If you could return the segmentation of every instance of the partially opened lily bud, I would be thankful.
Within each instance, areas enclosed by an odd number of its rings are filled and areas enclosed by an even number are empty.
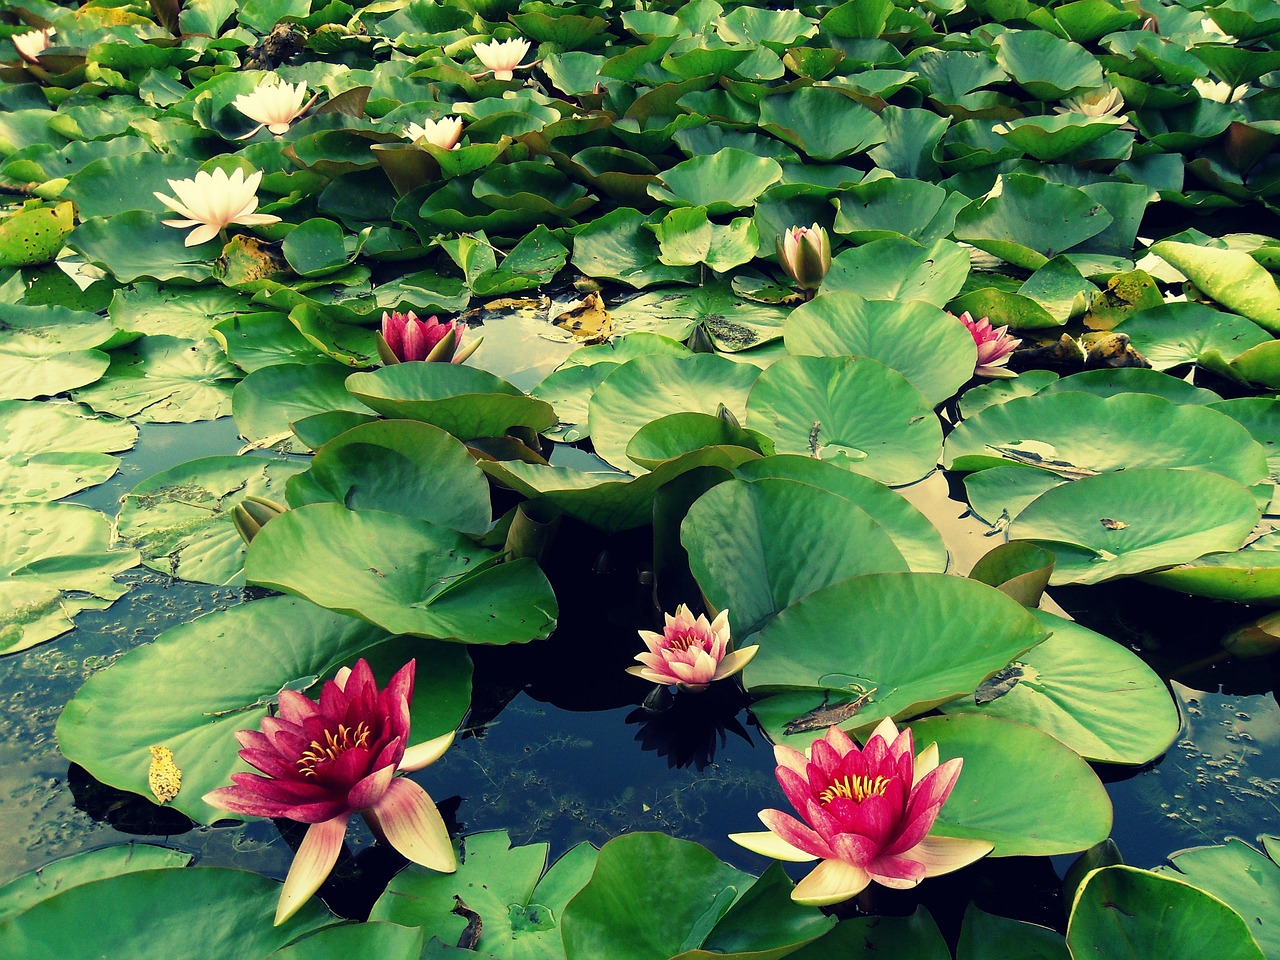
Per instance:
[[[449,116],[439,120],[425,119],[421,125],[411,122],[403,128],[403,135],[411,141],[429,144],[447,150],[458,149],[464,124],[459,117]]]
[[[257,122],[258,126],[240,139],[247,139],[265,127],[274,135],[280,135],[288,131],[291,123],[305,112],[316,101],[314,96],[310,102],[306,101],[307,83],[288,84],[282,81],[273,74],[260,81],[250,94],[237,96],[233,104],[242,114]]]
[[[463,349],[459,349],[466,325],[460,321],[440,322],[434,315],[423,321],[411,311],[405,314],[384,311],[381,330],[375,340],[381,360],[387,364],[415,361],[462,363],[481,345],[479,339]]]
[[[831,265],[830,243],[825,229],[815,223],[809,227],[798,226],[790,228],[777,241],[777,254],[781,266],[803,291],[817,291]]]
[[[984,317],[975,321],[968,312],[963,312],[957,319],[963,323],[971,335],[977,348],[977,358],[974,375],[996,378],[1007,378],[1017,376],[1013,372],[1003,369],[1013,351],[1020,345],[1022,340],[1008,335],[1008,325],[993,329],[988,317]]]
[[[249,494],[231,510],[233,524],[246,545],[250,543],[262,527],[273,518],[287,511],[288,508],[275,501]]]

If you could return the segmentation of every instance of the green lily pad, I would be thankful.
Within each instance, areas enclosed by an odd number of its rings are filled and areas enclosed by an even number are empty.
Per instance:
[[[976,581],[939,574],[878,573],[843,580],[813,592],[781,611],[757,636],[761,649],[745,670],[745,685],[754,694],[771,694],[752,708],[774,741],[802,748],[833,722],[848,730],[869,728],[886,716],[910,717],[972,691],[987,678],[1044,639],[1047,633],[1023,606],[996,589]],[[855,703],[842,715],[839,709]]]
[[[1242,251],[1216,248],[1172,241],[1163,241],[1151,246],[1151,252],[1167,262],[1194,283],[1196,287],[1231,311],[1249,318],[1266,330],[1274,334],[1280,333],[1280,292],[1273,277],[1250,256]]]
[[[280,888],[278,882],[248,871],[209,867],[139,871],[76,886],[31,908],[27,912],[0,924],[0,949],[5,955],[40,960],[85,960],[95,954],[153,960],[213,952],[254,960],[263,960],[277,949],[303,935],[338,922],[321,904],[312,901],[282,927],[272,925]],[[101,917],[110,915],[113,923],[100,927]]]
[[[662,463],[672,461],[692,451],[713,446],[737,446],[765,455],[772,455],[773,449],[769,439],[754,431],[747,430],[718,416],[694,412],[685,412],[664,416],[643,426],[628,443],[627,454],[629,459],[648,470],[652,470]]]
[[[629,331],[658,333],[679,341],[686,340],[697,326],[701,326],[719,351],[731,353],[763,345],[780,338],[788,312],[785,307],[745,300],[737,296],[728,283],[709,283],[694,290],[659,290],[636,297],[611,311],[611,316],[620,327]]]
[[[838,494],[821,491],[808,484],[778,477],[752,481],[732,480],[718,484],[695,501],[681,525],[680,541],[689,555],[690,568],[709,604],[717,610],[729,610],[732,635],[741,642],[764,627],[777,613],[799,599],[834,582],[865,573],[905,571],[908,566],[886,530],[866,512]]]
[[[186,340],[168,336],[148,336],[114,352],[105,375],[97,382],[73,391],[73,398],[99,411],[144,422],[192,422],[215,419],[230,413],[233,381],[239,377],[239,371],[227,361],[213,340]]]
[[[648,192],[654,199],[673,207],[705,207],[710,215],[719,215],[750,207],[769,186],[782,178],[782,170],[777,161],[764,157],[759,157],[738,148],[727,147],[714,154],[693,157],[661,172],[656,183],[649,186]]]
[[[1051,584],[1096,583],[1120,577],[1149,573],[1188,562],[1209,553],[1239,549],[1261,515],[1251,492],[1231,479],[1204,470],[1135,468],[1074,481],[1046,491],[1014,519],[1009,528],[1010,538],[1036,541],[1055,554],[1056,564]]]
[[[1103,86],[1104,76],[1096,59],[1077,43],[1062,39],[1042,30],[1010,30],[999,35],[994,42],[997,63],[1020,85],[1039,101],[1050,101],[1064,99],[1086,90]]]
[[[900,373],[873,359],[862,357],[788,357],[781,358],[760,375],[747,401],[747,425],[774,439],[777,452],[809,454],[888,484],[904,484],[916,481],[935,469],[941,444],[941,428],[929,402]]]
[[[382,684],[410,658],[417,658],[415,694],[411,711],[411,738],[416,744],[450,732],[460,721],[470,701],[470,660],[457,645],[391,638],[379,628],[293,598],[273,597],[218,611],[164,631],[153,643],[140,646],[86,681],[58,718],[58,746],[70,761],[81,764],[100,782],[147,797],[151,745],[167,745],[182,773],[182,786],[169,805],[202,824],[240,816],[206,804],[202,798],[208,791],[230,784],[231,773],[251,769],[238,756],[237,730],[257,729],[286,687],[316,698],[322,681],[362,656],[369,660]],[[155,696],[156,690],[181,690],[183,697]],[[262,656],[263,638],[269,638],[270,656]]]
[[[314,934],[292,943],[271,954],[269,960],[347,960],[352,956],[377,957],[381,960],[417,960],[423,948],[424,933],[421,929],[382,922],[363,922],[325,928]]]
[[[825,461],[798,455],[779,455],[746,461],[734,471],[741,479],[753,481],[769,478],[782,478],[798,481],[844,497],[870,515],[889,535],[912,571],[919,572],[945,572],[948,564],[947,552],[941,535],[929,520],[904,497],[883,484]]]
[[[460,844],[457,873],[441,874],[413,865],[396,875],[371,910],[370,918],[422,929],[427,937],[458,944],[469,924],[455,904],[459,901],[480,917],[479,938],[472,947],[483,955],[518,960],[564,957],[560,926],[566,904],[590,878],[598,853],[588,842],[578,843],[547,869],[549,843],[513,846],[505,830],[469,835]]]
[[[994,960],[997,956],[1003,960],[1071,960],[1062,935],[1051,929],[1031,923],[986,913],[970,903],[965,912],[956,954],[957,960]],[[1080,6],[1092,0],[1077,0],[1072,6]],[[1114,10],[1102,0],[1098,4]]]
[[[1024,269],[1036,270],[1053,257],[1097,235],[1111,225],[1113,219],[1104,206],[1078,188],[1023,174],[1000,175],[992,191],[963,208],[957,215],[954,236]]]
[[[1202,956],[1205,943],[1213,943],[1215,958],[1222,960],[1263,960],[1264,956],[1245,921],[1222,900],[1168,874],[1159,874],[1126,866],[1107,866],[1089,873],[1075,895],[1067,932],[1067,942],[1073,956],[1091,955],[1102,960],[1186,960]]]
[[[97,348],[108,344],[117,334],[107,319],[89,313],[57,308],[0,303],[0,391],[0,399],[27,399],[54,395],[95,382],[104,374],[110,362],[110,355]]]
[[[63,196],[75,201],[81,218],[86,219],[97,217],[109,218],[129,210],[156,211],[156,202],[154,191],[169,193],[166,180],[193,179],[200,165],[196,159],[178,154],[145,152],[105,157],[91,162],[71,177]]]
[[[970,262],[968,252],[949,240],[939,239],[927,247],[903,237],[892,237],[873,241],[842,253],[835,258],[822,286],[824,292],[849,291],[869,299],[903,301],[919,300],[941,307],[959,293],[969,273]]]
[[[64,241],[74,228],[74,206],[66,202],[46,207],[37,201],[24,207],[0,221],[0,268],[27,266],[51,262],[62,249]]]
[[[283,452],[305,452],[306,446],[294,442],[292,423],[314,415],[339,411],[368,415],[369,409],[346,390],[345,383],[351,371],[348,367],[326,362],[309,364],[293,363],[277,364],[256,369],[236,385],[233,396],[233,411],[240,434],[260,446],[283,445]]]
[[[941,758],[961,757],[965,763],[953,792],[942,809],[931,833],[941,836],[986,839],[994,844],[993,856],[1049,856],[1083,851],[1109,836],[1112,824],[1112,806],[1105,789],[1090,767],[1078,755],[1041,730],[992,717],[958,715],[923,719],[911,725],[917,745],[937,742]]]
[[[187,232],[161,223],[163,215],[143,210],[130,210],[111,217],[92,217],[80,224],[68,239],[67,244],[91,263],[104,269],[120,283],[131,283],[139,279],[204,281],[210,278],[214,259],[221,254],[221,246],[216,239],[190,247],[184,246]],[[153,197],[153,205],[160,205]]]
[[[1273,532],[1259,537],[1241,549],[1231,552],[1212,554],[1175,567],[1148,575],[1144,579],[1148,582],[1184,593],[1243,603],[1274,605],[1280,600],[1280,536]]]
[[[642,288],[658,283],[696,281],[696,270],[690,267],[674,267],[660,262],[658,241],[648,226],[649,218],[635,209],[622,207],[594,220],[579,231],[574,238],[572,264],[588,276],[619,281],[635,288]]]
[[[1150,394],[1180,405],[1209,405],[1219,401],[1220,397],[1212,391],[1198,387],[1162,372],[1148,369],[1126,368],[1090,370],[1051,380],[1037,392],[1047,395],[1062,392],[1078,392],[1108,398],[1123,394],[1140,393]]]
[[[421,520],[375,510],[350,511],[335,503],[317,503],[299,507],[272,519],[255,536],[244,565],[247,581],[304,597],[319,605],[370,621],[393,633],[485,644],[519,643],[547,637],[556,624],[557,604],[549,582],[532,560],[522,559],[502,564],[500,553],[480,547],[458,532]]]
[[[567,364],[552,373],[530,391],[530,395],[551,404],[555,410],[558,421],[556,426],[543,431],[543,435],[555,440],[570,443],[589,437],[587,422],[589,399],[608,374],[620,364],[604,362],[589,364]],[[681,355],[688,352],[683,346],[678,344]],[[637,336],[653,336],[657,339],[666,339],[643,333]]]
[[[11,919],[36,905],[73,887],[132,872],[184,867],[192,861],[193,855],[186,852],[144,843],[130,843],[91,850],[56,860],[31,873],[24,874],[0,888],[0,922]]]
[[[860,244],[896,236],[904,237],[922,244],[931,244],[950,235],[958,211],[967,201],[961,193],[951,193],[934,184],[918,180],[887,177],[849,187],[836,198],[837,211],[833,230]]]
[[[1089,761],[1142,765],[1163,754],[1177,736],[1182,720],[1163,680],[1124,646],[1073,622],[1034,609],[1032,613],[1051,636],[977,688],[975,695],[947,703],[942,708],[946,714],[979,713],[1038,727]]]
[[[82,408],[72,404],[32,403],[21,401],[1,401],[0,406],[0,502],[23,502],[56,500],[109,479],[118,469],[120,459],[108,453],[132,449],[138,430],[130,423],[86,416]]]
[[[368,407],[388,417],[418,420],[435,425],[461,439],[504,435],[510,427],[524,426],[540,432],[558,422],[554,410],[546,402],[530,397],[500,378],[483,370],[461,364],[410,362],[391,365],[372,372],[351,374],[346,381],[347,390]]]
[[[127,332],[151,336],[162,334],[181,339],[200,340],[211,336],[215,324],[255,310],[248,298],[234,291],[219,287],[195,288],[164,287],[154,284],[137,284],[131,287],[115,290],[108,313],[115,326]]]
[[[242,583],[245,546],[231,519],[231,510],[249,495],[279,501],[284,499],[285,480],[306,468],[304,464],[288,461],[218,455],[187,462],[156,474],[143,481],[124,498],[118,521],[120,539],[140,552],[144,565],[176,579],[221,585]]]
[[[1134,348],[1151,362],[1154,369],[1163,371],[1199,361],[1202,356],[1213,350],[1228,362],[1252,347],[1271,342],[1272,338],[1256,324],[1242,317],[1197,303],[1177,302],[1138,312],[1126,319],[1114,329],[1128,335]]]
[[[972,377],[977,351],[965,326],[941,310],[922,302],[865,299],[855,293],[825,293],[792,311],[785,328],[785,340],[788,352],[794,355],[838,356],[848,355],[869,357],[901,373],[930,403],[937,405],[954,395]]]
[[[821,161],[834,161],[864,152],[885,140],[888,134],[885,124],[875,113],[833,88],[809,86],[787,93],[776,93],[765,98],[760,105],[760,128],[803,151],[810,158]]]
[[[492,524],[488,484],[465,446],[441,429],[418,421],[390,420],[367,423],[343,432],[320,448],[307,471],[290,478],[287,487],[289,504],[295,507],[318,502],[337,502],[353,510],[372,509],[397,513],[477,536],[484,534]]]
[[[846,960],[875,960],[880,957],[910,957],[914,960],[951,960],[951,952],[930,913],[922,906],[918,906],[912,916],[877,916],[857,917],[839,922],[830,932],[790,956],[795,960],[831,960],[834,956]],[[854,6],[864,8],[868,5],[851,0],[836,9]]]
[[[1276,924],[1280,913],[1280,865],[1275,858],[1280,854],[1280,838],[1264,835],[1263,844],[1271,858],[1239,839],[1229,837],[1225,845],[1190,849],[1171,855],[1170,860],[1176,873],[1158,867],[1157,873],[1182,879],[1225,903],[1244,919],[1253,938],[1268,957],[1280,953],[1280,927]]]
[[[758,230],[750,218],[737,218],[727,225],[713,224],[708,217],[704,207],[681,207],[673,210],[656,226],[655,232],[660,244],[660,258],[663,263],[676,266],[685,266],[703,264],[718,272],[724,272],[748,262],[755,257],[759,242]]]
[[[972,473],[964,478],[966,497],[975,516],[992,526],[1002,528],[1045,491],[1068,481],[1056,474],[1037,468],[1011,465],[991,468]]]
[[[588,424],[596,454],[615,467],[638,475],[646,470],[626,457],[627,447],[635,433],[646,424],[668,414],[684,412],[699,412],[714,415],[721,404],[745,420],[746,397],[760,372],[754,367],[711,354],[696,354],[685,357],[650,355],[631,360],[610,373],[593,395],[589,404]]]
[[[0,506],[0,615],[0,653],[17,652],[71,630],[72,620],[81,610],[103,610],[126,592],[126,587],[116,582],[114,576],[138,563],[137,551],[114,547],[111,521],[98,511],[74,504],[26,503]]]
[[[564,908],[561,924],[565,955],[570,960],[608,956],[617,960],[702,960],[716,955],[743,960],[777,960],[826,932],[835,922],[816,909],[794,904],[789,897],[792,884],[776,864],[758,880],[718,860],[712,853],[697,844],[654,833],[634,833],[613,838],[601,848],[592,877]]]
[[[1266,454],[1245,428],[1205,406],[1176,404],[1149,393],[1122,393],[1106,397],[1063,389],[1015,399],[986,409],[961,423],[947,438],[943,463],[948,469],[979,470],[1011,463],[1040,468],[1069,480],[1138,467],[1182,467],[1213,471],[1248,487],[1267,476]],[[1097,424],[1108,424],[1105,431],[1098,430]]]
[[[1119,117],[1089,117],[1082,114],[1062,114],[1026,117],[997,125],[995,132],[1033,158],[1047,163],[1057,161],[1119,129],[1125,121]]]
[[[963,418],[967,419],[976,415],[987,407],[1006,402],[1017,397],[1033,395],[1058,379],[1058,374],[1043,370],[1033,370],[1021,374],[1016,378],[994,380],[966,390],[960,399],[960,409]]]

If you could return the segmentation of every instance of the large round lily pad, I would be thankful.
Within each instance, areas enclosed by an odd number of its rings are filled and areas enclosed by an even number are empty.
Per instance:
[[[119,534],[123,542],[138,549],[146,566],[177,579],[214,584],[243,583],[244,543],[232,522],[231,510],[249,495],[282,502],[286,480],[306,467],[302,463],[253,457],[218,456],[189,461],[154,475],[138,485],[124,499],[119,518]]]
[[[733,635],[740,643],[763,627],[776,613],[817,589],[858,574],[907,570],[906,562],[883,527],[867,513],[843,497],[794,480],[766,478],[751,482],[733,480],[715,485],[693,504],[681,525],[681,543],[688,552],[691,570],[708,602],[717,609],[729,609]]]
[[[237,816],[203,802],[206,792],[230,783],[231,772],[250,769],[238,757],[237,729],[257,729],[285,687],[317,697],[323,680],[364,655],[384,684],[404,662],[417,657],[416,686],[411,719],[412,740],[418,743],[449,732],[460,720],[470,701],[470,663],[464,651],[455,645],[413,640],[390,640],[386,632],[363,621],[330,612],[295,598],[268,598],[208,615],[166,631],[153,643],[136,648],[111,666],[93,675],[64,709],[56,727],[62,753],[106,784],[149,797],[148,774],[151,745],[168,746],[182,775],[182,785],[170,805],[201,823]]]
[[[1266,855],[1237,838],[1229,838],[1225,845],[1190,849],[1171,855],[1170,860],[1177,874],[1160,867],[1156,872],[1177,877],[1223,901],[1244,918],[1251,934],[1268,957],[1280,955],[1280,837],[1262,836],[1262,842]]]
[[[240,434],[262,446],[282,446],[286,452],[305,452],[306,446],[295,439],[291,424],[311,416],[338,411],[368,414],[369,409],[346,391],[345,382],[351,371],[346,366],[329,363],[280,363],[254,370],[234,388],[233,411]]]
[[[1210,554],[1172,568],[1147,575],[1144,579],[1148,582],[1189,594],[1242,603],[1259,603],[1269,605],[1280,603],[1280,532],[1273,532],[1259,537],[1237,551]]]
[[[458,532],[426,521],[374,510],[350,511],[336,503],[316,503],[296,508],[273,519],[260,530],[250,546],[244,569],[247,581],[304,597],[319,605],[378,624],[391,632],[472,643],[503,644],[547,637],[556,624],[557,604],[549,582],[533,560],[523,559],[501,564],[499,553],[479,546]]]
[[[226,358],[213,339],[187,340],[165,335],[145,337],[113,353],[110,365],[101,380],[73,392],[73,398],[99,411],[144,422],[191,422],[215,419],[230,413],[232,389],[241,373]]]
[[[1043,493],[1015,518],[1008,529],[1010,538],[1037,541],[1055,554],[1056,562],[1051,584],[1096,583],[1120,577],[1149,573],[1188,562],[1209,553],[1238,550],[1261,516],[1251,491],[1218,473],[1185,469],[1134,469],[1096,476],[1057,486]]]
[[[773,438],[778,453],[809,454],[888,484],[907,484],[927,475],[936,466],[941,444],[941,426],[929,403],[902,374],[873,359],[862,357],[788,357],[779,359],[759,376],[747,402],[747,425]]]
[[[952,699],[972,693],[981,682],[1043,640],[1047,634],[1026,609],[1000,591],[979,582],[938,574],[884,573],[854,577],[813,592],[779,613],[757,637],[761,648],[745,671],[745,684],[755,694],[775,694],[752,708],[774,741],[802,747],[833,723],[849,730],[870,727],[885,716],[911,717]]]
[[[950,702],[941,708],[948,714],[977,713],[1015,721],[1041,729],[1088,760],[1139,765],[1160,756],[1176,738],[1182,720],[1163,680],[1125,647],[1074,622],[1033,609],[1032,613],[1051,636],[978,687],[974,695]]]
[[[86,416],[83,408],[70,404],[36,403],[21,401],[0,401],[0,502],[19,502],[57,500],[109,479],[118,469],[120,458],[109,454],[133,448],[138,429],[128,422]]]

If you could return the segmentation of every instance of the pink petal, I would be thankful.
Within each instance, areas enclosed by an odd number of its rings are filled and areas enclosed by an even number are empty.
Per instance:
[[[414,781],[402,777],[394,779],[381,799],[364,813],[374,830],[382,834],[394,848],[411,861],[440,872],[449,873],[456,871],[456,858],[444,822],[429,795]]]
[[[866,866],[873,879],[882,885],[897,889],[906,889],[916,886],[926,875],[923,866],[911,856],[893,856],[885,855],[877,858]]]
[[[829,858],[834,857],[834,852],[830,845],[815,830],[782,811],[767,809],[758,814],[762,823],[788,845],[816,857]]]
[[[395,774],[395,768],[391,766],[385,766],[380,769],[376,770],[356,783],[348,793],[347,802],[351,810],[363,810],[376,804],[385,794]]]
[[[774,746],[775,763],[790,770],[800,777],[805,776],[808,761],[801,752],[781,744]]]
[[[866,867],[880,856],[880,847],[874,840],[855,834],[847,833],[834,836],[832,845],[836,858],[856,866]]]
[[[845,901],[857,895],[869,884],[871,878],[866,870],[839,860],[824,860],[794,888],[791,894],[792,900],[806,905],[825,906]]]
[[[757,832],[730,834],[729,839],[748,850],[769,858],[791,862],[805,862],[814,860],[816,856],[792,846],[770,830]]]
[[[344,814],[324,822],[312,824],[296,854],[285,881],[278,904],[274,924],[278,926],[294,914],[321,886],[335,864],[341,848],[349,816]]]

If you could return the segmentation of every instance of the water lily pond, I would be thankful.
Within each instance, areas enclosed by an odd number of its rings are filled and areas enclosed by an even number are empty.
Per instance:
[[[1280,452],[1280,134],[1280,14],[1271,0],[873,0],[764,6],[725,0],[578,4],[534,0],[8,0],[0,13],[0,957],[687,959],[1280,958]]]

